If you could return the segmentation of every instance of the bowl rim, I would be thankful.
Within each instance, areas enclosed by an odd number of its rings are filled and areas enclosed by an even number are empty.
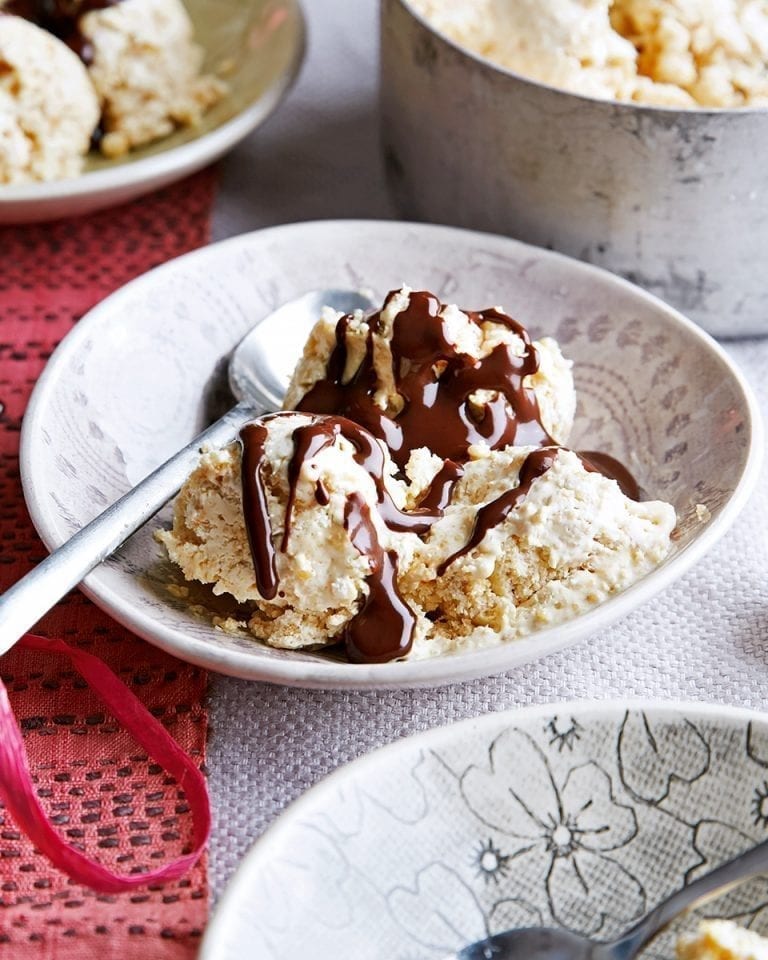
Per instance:
[[[95,170],[88,170],[76,176],[47,181],[32,181],[18,184],[0,185],[0,211],[17,205],[40,204],[86,197],[95,198],[120,190],[128,190],[146,183],[148,191],[156,184],[191,172],[223,155],[272,114],[296,80],[306,52],[307,40],[306,17],[299,0],[284,0],[292,6],[296,21],[296,38],[289,62],[268,88],[230,118],[207,132],[196,135],[186,143],[164,149],[152,155],[131,160],[130,155],[114,165]],[[153,143],[162,143],[162,138]]]
[[[768,115],[768,106],[747,105],[740,107],[723,107],[699,106],[681,107],[622,100],[606,97],[599,97],[565,89],[527,76],[502,65],[458,42],[435,26],[427,17],[414,7],[411,0],[388,0],[389,3],[398,4],[418,24],[452,51],[483,69],[501,75],[530,87],[599,107],[603,105],[614,110],[624,110],[631,113],[645,113],[653,115],[706,117]],[[382,21],[387,18],[387,1],[382,6]],[[381,33],[382,43],[385,33],[383,29]]]
[[[343,219],[310,221],[275,226],[231,237],[168,261],[124,285],[86,314],[56,348],[35,386],[23,420],[20,447],[20,469],[26,504],[37,531],[49,551],[64,542],[44,509],[42,493],[31,480],[35,472],[37,422],[56,384],[58,363],[77,348],[121,300],[129,300],[144,287],[151,287],[162,274],[203,262],[213,247],[222,252],[257,236],[267,243],[297,230],[374,229],[381,231],[402,231],[403,227],[425,233],[432,231],[481,238],[536,251],[543,261],[563,262],[603,284],[613,285],[644,301],[699,341],[704,350],[715,355],[729,372],[743,399],[748,445],[741,474],[728,500],[714,519],[668,563],[653,570],[625,590],[568,622],[480,650],[437,657],[377,664],[352,664],[324,659],[255,658],[249,651],[222,649],[202,640],[181,636],[181,630],[165,627],[124,601],[120,591],[94,581],[92,573],[79,588],[109,615],[134,633],[180,659],[226,675],[311,689],[392,689],[433,686],[504,673],[577,642],[606,627],[659,593],[668,584],[670,564],[674,564],[675,580],[689,570],[728,529],[755,487],[763,457],[763,424],[756,398],[740,370],[717,342],[700,327],[660,299],[605,269],[503,236],[435,224],[415,224],[402,221]],[[548,641],[544,655],[539,649],[542,639]],[[516,651],[510,663],[509,650]]]
[[[228,879],[221,895],[216,903],[201,944],[198,960],[220,960],[217,943],[224,939],[230,912],[236,910],[241,887],[247,887],[261,867],[261,861],[282,843],[284,834],[289,836],[295,822],[310,815],[317,800],[351,775],[357,779],[401,750],[434,749],[440,742],[474,729],[479,734],[486,728],[511,725],[515,719],[533,722],[565,711],[577,718],[588,714],[595,719],[637,710],[662,716],[673,714],[694,714],[693,719],[721,718],[734,725],[740,722],[759,722],[768,726],[768,712],[755,708],[682,699],[602,697],[598,699],[574,699],[530,704],[470,717],[447,723],[391,741],[337,766],[283,808],[263,832],[249,847]]]

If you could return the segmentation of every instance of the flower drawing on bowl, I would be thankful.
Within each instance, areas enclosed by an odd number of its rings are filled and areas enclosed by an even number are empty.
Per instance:
[[[641,883],[610,854],[629,844],[638,832],[634,810],[615,801],[609,775],[593,761],[572,768],[561,783],[557,783],[544,753],[530,735],[519,729],[508,729],[490,745],[488,765],[471,765],[461,777],[460,786],[465,803],[483,824],[517,844],[505,850],[510,892],[534,902],[541,890],[546,890],[549,911],[556,923],[586,935],[597,935],[609,920],[626,924],[643,913],[646,897]]]
[[[747,724],[746,737],[746,750],[748,758],[764,769],[768,768],[768,730],[763,729],[762,725],[756,725],[751,722]]]
[[[628,711],[621,726],[618,742],[619,771],[624,788],[637,800],[657,806],[667,799],[674,783],[690,785],[706,774],[710,767],[710,748],[705,738],[693,723],[686,719],[674,723],[667,718],[653,718],[643,711]]]
[[[475,854],[474,861],[477,875],[482,877],[487,883],[492,882],[498,885],[501,878],[506,878],[510,870],[510,857],[494,844],[491,838],[481,844]]]
[[[754,825],[768,828],[768,781],[763,780],[762,785],[755,786],[751,804],[751,811]]]
[[[337,931],[347,928],[353,921],[353,905],[356,880],[353,870],[340,844],[314,823],[308,821],[300,823],[294,832],[291,847],[283,849],[269,864],[258,880],[261,895],[260,902],[271,904],[269,910],[264,912],[263,924],[266,930],[284,935],[303,923]]]
[[[545,727],[545,731],[549,734],[549,746],[556,746],[561,753],[565,748],[572,751],[575,743],[579,740],[584,729],[573,716],[554,716]]]
[[[417,873],[409,885],[395,887],[387,896],[388,908],[399,925],[418,943],[441,957],[495,933],[514,927],[536,926],[542,924],[541,914],[536,908],[522,899],[508,898],[494,903],[489,910],[485,909],[476,894],[459,873],[442,863],[435,862],[427,865]]]

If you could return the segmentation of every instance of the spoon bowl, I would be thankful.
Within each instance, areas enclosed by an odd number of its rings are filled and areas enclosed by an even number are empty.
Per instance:
[[[222,447],[234,440],[245,422],[280,406],[291,371],[299,357],[308,333],[325,306],[345,313],[371,306],[370,298],[351,290],[313,290],[283,305],[257,323],[234,350],[229,362],[230,386],[239,403],[79,531],[0,597],[0,655],[12,647],[54,604],[79,583],[95,567],[113,553],[176,494],[198,461],[203,447]]]
[[[311,291],[279,307],[251,329],[235,348],[229,362],[229,382],[232,392],[237,399],[270,411],[281,406],[288,382],[311,330],[325,307],[345,314],[372,308],[374,304],[371,298],[360,292],[343,289],[328,289]]]
[[[619,960],[619,955],[615,954],[609,945],[595,943],[568,931],[550,928],[525,928],[506,932],[495,935],[488,940],[471,945],[447,960]]]

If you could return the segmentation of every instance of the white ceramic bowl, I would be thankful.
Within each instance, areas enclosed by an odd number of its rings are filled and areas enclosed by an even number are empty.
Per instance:
[[[300,957],[366,960],[437,960],[489,934],[520,926],[554,925],[602,940],[619,934],[669,893],[764,838],[768,827],[768,715],[755,712],[694,704],[612,703],[553,704],[473,719],[398,742],[341,768],[291,806],[248,853],[216,910],[203,942],[200,960],[237,960],[246,955],[271,960]],[[759,879],[704,907],[706,916],[732,918],[763,933],[768,932],[768,880]],[[689,915],[641,955],[648,960],[670,960],[679,930],[694,931],[698,918]]]
[[[389,177],[405,216],[502,233],[604,266],[667,300],[716,336],[768,335],[768,288],[761,270],[755,268],[757,252],[768,247],[768,219],[764,213],[768,190],[768,165],[756,162],[768,143],[768,109],[680,110],[588,98],[534,82],[479,57],[439,33],[404,0],[383,0],[381,39],[382,71],[382,138]]]
[[[134,151],[118,160],[109,160],[93,153],[88,157],[83,174],[75,178],[0,187],[0,224],[31,222],[84,214],[128,201],[187,176],[223,155],[260,125],[278,105],[294,81],[303,56],[305,31],[303,17],[297,0],[184,0],[195,26],[195,38],[205,49],[204,70],[214,71],[222,64],[229,64],[225,78],[230,90],[225,97],[207,112],[199,126],[179,129],[174,134]]]
[[[753,486],[761,452],[761,421],[748,387],[723,351],[700,329],[660,301],[606,272],[508,239],[444,227],[390,222],[326,221],[277,227],[231,239],[172,261],[127,285],[84,317],[56,350],[33,394],[23,426],[21,464],[25,495],[34,522],[47,546],[56,547],[198,432],[208,418],[227,355],[244,333],[271,309],[311,288],[369,287],[377,300],[404,281],[472,309],[499,303],[536,333],[555,335],[573,361],[579,405],[572,445],[577,449],[601,449],[626,462],[649,497],[665,498],[676,507],[680,527],[669,558],[655,571],[605,603],[570,622],[491,649],[431,660],[367,665],[339,662],[318,653],[278,650],[216,629],[192,604],[215,605],[209,590],[182,601],[168,589],[183,582],[151,534],[170,519],[167,509],[85,580],[85,591],[128,628],[182,658],[236,676],[308,686],[365,688],[433,684],[501,672],[579,640],[627,613],[685,572],[728,528]],[[697,513],[697,503],[709,512],[703,520]]]

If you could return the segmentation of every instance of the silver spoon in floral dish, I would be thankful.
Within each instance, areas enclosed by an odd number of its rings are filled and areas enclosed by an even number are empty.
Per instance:
[[[449,956],[444,960],[631,960],[676,917],[702,903],[721,895],[731,888],[768,871],[768,840],[758,845],[702,876],[664,900],[642,919],[619,937],[609,942],[597,942],[563,929],[535,927],[515,929],[492,935]]]

